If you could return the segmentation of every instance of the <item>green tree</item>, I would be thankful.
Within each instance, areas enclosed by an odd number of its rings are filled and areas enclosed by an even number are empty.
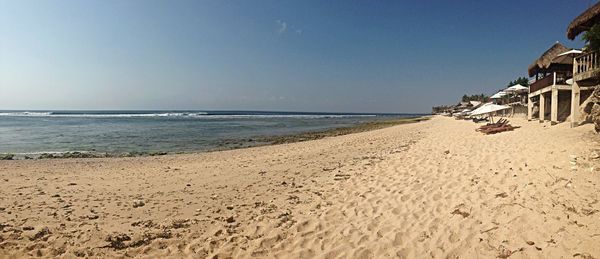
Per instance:
[[[507,86],[508,87],[518,84],[525,86],[529,86],[529,82],[528,78],[524,77],[518,77],[516,80],[512,81],[509,82]]]
[[[596,51],[600,50],[600,24],[595,24],[587,31],[583,34],[582,38],[586,43],[586,49],[587,49],[591,51]]]
[[[485,102],[486,101],[490,98],[489,97],[483,94],[467,95],[466,93],[461,99],[462,102],[475,101]]]

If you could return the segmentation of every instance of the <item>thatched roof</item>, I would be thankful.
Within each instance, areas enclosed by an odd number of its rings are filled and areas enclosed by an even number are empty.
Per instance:
[[[546,51],[528,67],[528,72],[530,77],[534,75],[541,70],[548,69],[552,63],[552,60],[560,54],[571,50],[558,42],[556,42],[553,46]]]
[[[596,3],[596,4],[585,11],[573,20],[570,24],[567,30],[567,37],[572,40],[578,35],[583,32],[589,30],[592,26],[600,21],[600,2]]]

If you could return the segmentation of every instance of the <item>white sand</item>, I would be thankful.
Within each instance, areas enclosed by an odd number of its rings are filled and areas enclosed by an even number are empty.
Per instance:
[[[478,124],[441,117],[436,117],[429,121],[356,134],[299,143],[211,153],[138,158],[44,160],[36,161],[0,161],[0,257],[46,256],[139,257],[203,257],[336,258],[428,258],[495,258],[583,258],[600,257],[600,193],[597,186],[600,182],[600,162],[587,158],[598,142],[589,124],[571,130],[566,123],[554,126],[514,119],[511,124],[523,126],[515,131],[486,136],[474,131]],[[570,155],[577,155],[576,171],[571,169]],[[140,200],[144,206],[133,207]]]

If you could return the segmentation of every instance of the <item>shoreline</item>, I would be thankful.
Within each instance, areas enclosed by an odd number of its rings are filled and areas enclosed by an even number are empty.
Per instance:
[[[216,147],[204,150],[171,152],[163,151],[133,151],[121,153],[112,153],[89,151],[44,152],[26,153],[0,153],[0,160],[27,160],[50,159],[89,158],[112,158],[135,157],[158,156],[178,154],[192,154],[240,149],[263,146],[275,145],[287,143],[293,143],[313,140],[374,130],[403,124],[420,122],[430,119],[432,115],[423,115],[423,116],[377,120],[360,123],[345,127],[338,127],[324,130],[304,132],[286,135],[260,136],[252,137],[244,139],[230,140],[225,139]]]
[[[511,123],[522,128],[489,136],[475,131],[479,124],[434,115],[430,120],[330,138],[245,149],[180,155],[113,159],[60,159],[0,162],[0,257],[55,257],[66,256],[110,257],[287,258],[383,258],[387,257],[416,258],[426,256],[436,258],[505,258],[516,254],[525,258],[572,257],[576,254],[596,257],[600,256],[600,225],[597,220],[599,213],[600,160],[592,124],[570,129],[569,124],[549,125],[511,117]]]

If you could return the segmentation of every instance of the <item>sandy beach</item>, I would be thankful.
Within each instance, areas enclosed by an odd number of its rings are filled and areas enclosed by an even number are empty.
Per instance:
[[[554,126],[514,118],[510,123],[522,127],[513,131],[492,135],[484,135],[475,131],[479,124],[437,116],[427,121],[365,132],[296,143],[205,153],[153,157],[0,161],[0,257],[70,257],[276,258],[600,258],[600,153],[593,152],[598,140],[591,124],[571,129],[567,122]]]

